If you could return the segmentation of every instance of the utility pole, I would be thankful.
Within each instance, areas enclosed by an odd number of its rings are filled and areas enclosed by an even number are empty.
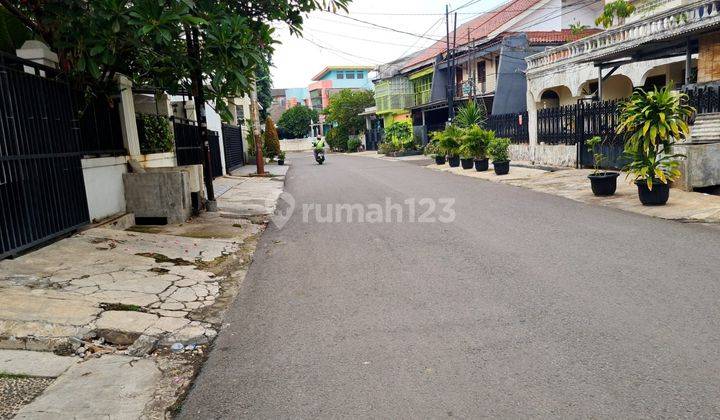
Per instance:
[[[202,149],[204,174],[204,179],[207,195],[206,210],[212,212],[217,211],[217,204],[215,200],[213,181],[212,174],[211,159],[205,105],[204,90],[202,72],[200,51],[199,34],[197,27],[193,27],[185,26],[187,42],[188,53],[193,63],[193,68],[191,78],[191,82],[199,132],[199,141]]]
[[[251,107],[252,117],[254,121],[253,126],[253,135],[255,146],[256,165],[257,171],[257,175],[265,175],[264,166],[264,158],[262,153],[262,149],[259,124],[260,124],[257,94],[257,84],[254,80],[251,98]]]
[[[447,74],[446,91],[446,95],[448,106],[448,122],[451,122],[452,118],[451,114],[453,94],[452,82],[454,77],[451,73],[450,59],[449,18],[449,6],[447,3],[446,5],[445,15],[446,19],[446,68]]]
[[[449,106],[449,119],[453,120],[455,115],[454,102],[454,98],[456,83],[455,75],[456,53],[457,24],[457,12],[455,12],[454,15],[453,46],[451,63],[452,61],[450,72],[451,88]]]

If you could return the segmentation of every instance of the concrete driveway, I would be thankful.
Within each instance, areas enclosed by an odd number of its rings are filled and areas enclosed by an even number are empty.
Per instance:
[[[609,417],[717,417],[720,411],[720,231],[710,226],[672,222],[581,203],[520,188],[425,169],[412,164],[332,154],[324,166],[314,165],[309,155],[295,156],[285,185],[295,201],[295,212],[283,229],[269,228],[263,237],[248,274],[207,362],[185,404],[180,418],[268,418]],[[454,222],[411,223],[406,212],[401,223],[320,222],[310,210],[304,218],[303,204],[360,204],[364,210],[412,200],[454,198]],[[440,203],[431,215],[440,216]]]

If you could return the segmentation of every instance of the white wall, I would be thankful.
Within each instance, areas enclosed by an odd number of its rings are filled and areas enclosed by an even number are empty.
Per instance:
[[[126,211],[126,207],[122,175],[127,172],[127,156],[120,157],[110,157],[82,159],[83,176],[84,180],[89,211],[91,220],[100,220]]]
[[[170,152],[166,153],[158,153],[138,156],[134,157],[143,167],[148,168],[169,167],[176,166],[176,161],[174,152]]]

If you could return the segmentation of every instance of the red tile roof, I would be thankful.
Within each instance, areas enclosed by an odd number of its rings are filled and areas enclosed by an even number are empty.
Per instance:
[[[570,29],[564,29],[560,31],[526,31],[529,44],[560,43],[571,42],[588,36],[602,31],[601,29],[592,28],[586,29],[582,32],[574,35]]]
[[[543,0],[511,0],[495,9],[485,13],[457,28],[457,47],[468,44],[468,29],[470,40],[479,40],[484,38],[524,12]],[[405,69],[414,66],[432,58],[445,51],[446,47],[446,37],[442,39],[426,49],[420,54],[406,64]],[[453,33],[450,33],[450,40],[453,40]]]

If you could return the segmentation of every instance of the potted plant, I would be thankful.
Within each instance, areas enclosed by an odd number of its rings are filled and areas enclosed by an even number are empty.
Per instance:
[[[593,155],[593,166],[594,170],[592,174],[588,175],[591,183],[591,188],[595,196],[610,196],[615,193],[617,186],[617,179],[620,173],[614,172],[600,171],[600,167],[605,157],[601,152],[601,147],[603,142],[602,138],[597,135],[586,141],[587,150]]]
[[[446,161],[446,156],[440,152],[437,140],[432,140],[424,147],[423,153],[427,156],[432,156],[435,160],[436,165],[444,165]]]
[[[280,152],[277,157],[277,161],[278,165],[284,165],[285,157],[286,156],[284,151],[280,151]]]
[[[496,175],[505,175],[509,173],[510,165],[509,153],[508,151],[510,143],[510,139],[506,138],[495,138],[488,144],[488,152],[493,161],[493,165]]]
[[[474,158],[474,164],[476,171],[487,171],[488,169],[487,147],[490,141],[495,138],[495,133],[492,131],[482,129],[479,125],[475,125],[467,129],[463,138],[463,143],[461,147],[461,152],[466,155]]]
[[[625,145],[625,154],[631,161],[624,169],[633,177],[638,190],[639,198],[643,205],[663,205],[669,200],[669,183],[680,176],[678,159],[685,156],[673,153],[672,148],[676,141],[685,139],[689,133],[687,119],[694,113],[694,109],[687,104],[687,95],[672,91],[671,85],[658,89],[657,87],[650,91],[639,89],[622,105],[617,133],[628,135]]]
[[[433,138],[437,140],[440,151],[448,156],[448,160],[451,167],[458,167],[460,164],[459,151],[464,131],[460,128],[454,125],[448,125],[443,131],[434,133]]]

